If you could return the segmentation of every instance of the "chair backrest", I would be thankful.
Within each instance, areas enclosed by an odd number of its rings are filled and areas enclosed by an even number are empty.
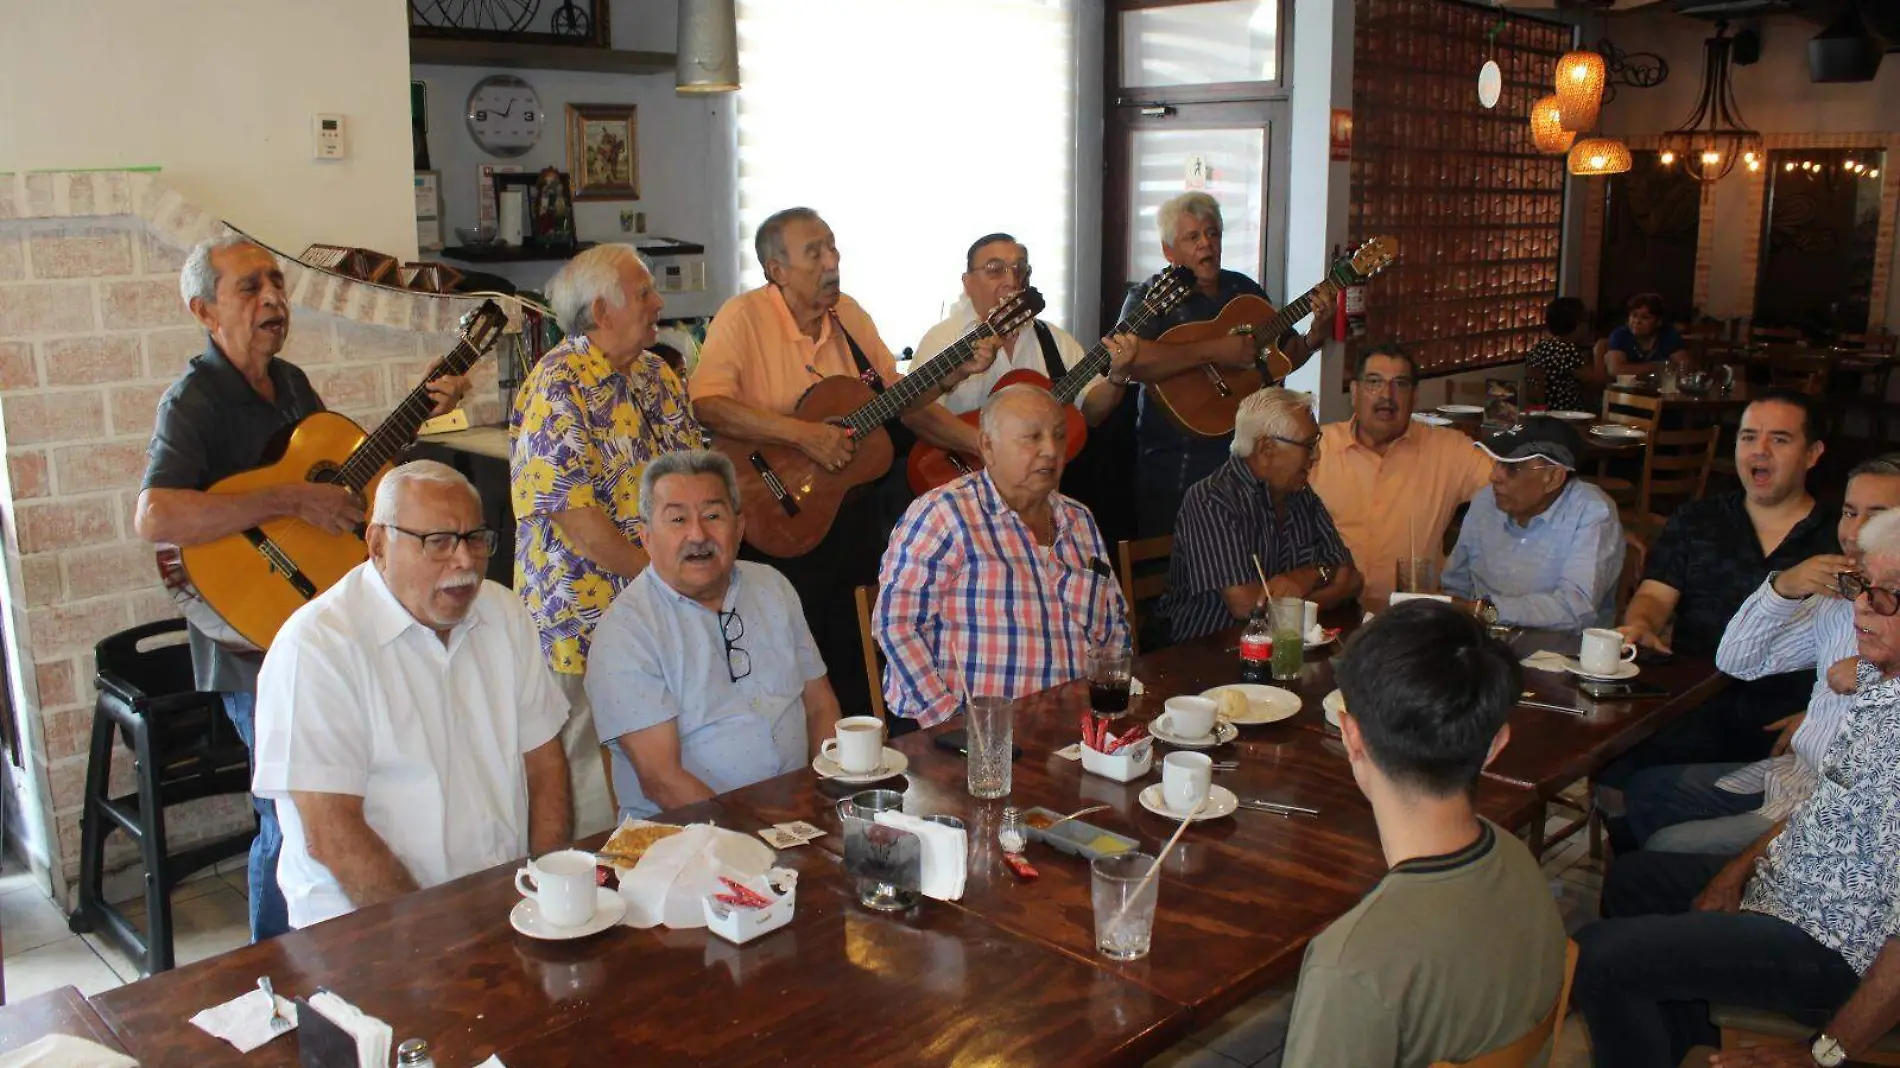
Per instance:
[[[1171,559],[1174,538],[1171,534],[1132,541],[1125,540],[1118,543],[1118,575],[1126,610],[1132,650],[1139,652],[1140,619],[1146,603],[1157,599],[1165,593],[1167,581],[1166,568],[1143,569],[1141,565]]]
[[[1769,381],[1771,386],[1790,389],[1818,397],[1824,393],[1828,375],[1828,363],[1823,357],[1788,353],[1776,353],[1769,357]]]
[[[1616,618],[1621,619],[1636,590],[1641,584],[1645,572],[1648,547],[1646,540],[1626,528],[1624,532],[1625,551],[1624,558],[1616,589]]]
[[[1896,352],[1896,343],[1900,341],[1896,335],[1883,331],[1878,332],[1841,334],[1836,340],[1837,347],[1871,353],[1879,353],[1892,354]]]
[[[1716,425],[1691,429],[1658,430],[1651,432],[1634,509],[1638,516],[1657,514],[1666,516],[1679,504],[1701,499],[1705,492],[1722,428]]]
[[[1578,945],[1567,939],[1565,971],[1558,998],[1548,1014],[1525,1034],[1508,1045],[1465,1062],[1436,1062],[1431,1068],[1524,1068],[1533,1063],[1548,1044],[1551,1051],[1546,1063],[1558,1064],[1558,1045],[1578,955]]]
[[[1641,429],[1652,436],[1659,423],[1663,406],[1660,396],[1620,389],[1613,386],[1604,391],[1602,417],[1605,422],[1625,425]]]
[[[874,586],[857,586],[854,590],[857,617],[869,691],[872,714],[883,720],[886,711],[882,689],[883,657],[875,639],[872,623],[872,609],[877,593]]]
[[[1764,327],[1749,325],[1747,332],[1747,340],[1752,343],[1794,343],[1805,339],[1804,332],[1797,328],[1786,328]]]

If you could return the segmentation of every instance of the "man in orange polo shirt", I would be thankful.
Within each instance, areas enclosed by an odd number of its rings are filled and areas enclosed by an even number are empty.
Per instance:
[[[1463,433],[1453,428],[1422,424],[1411,419],[1418,376],[1411,358],[1391,345],[1360,350],[1351,389],[1354,418],[1322,426],[1318,460],[1310,479],[1365,578],[1361,599],[1383,600],[1393,591],[1398,561],[1410,555],[1429,557],[1442,569],[1442,540],[1454,512],[1489,482],[1494,462]]]
[[[895,360],[866,312],[840,289],[839,255],[831,229],[812,208],[788,208],[765,219],[755,238],[755,250],[768,284],[730,299],[715,316],[688,384],[696,418],[715,434],[793,446],[834,471],[848,463],[855,445],[843,427],[793,418],[791,414],[806,391],[823,378],[840,375],[864,378],[876,390],[898,381]],[[853,588],[876,583],[878,565],[895,518],[873,493],[847,499],[826,538],[808,554],[795,558],[768,557],[747,546],[740,555],[775,566],[792,582],[845,716],[868,713],[870,693],[857,632]],[[987,346],[899,417],[904,424],[927,442],[966,453],[979,453],[978,432],[935,402],[942,392],[987,369],[996,348]]]

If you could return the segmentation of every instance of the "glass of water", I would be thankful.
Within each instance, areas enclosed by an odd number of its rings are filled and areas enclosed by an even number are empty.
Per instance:
[[[1146,879],[1157,859],[1144,853],[1129,852],[1098,857],[1092,863],[1092,898],[1096,944],[1099,952],[1113,960],[1133,960],[1146,956],[1150,951],[1154,918],[1158,898],[1159,878]]]
[[[982,800],[1007,797],[1011,789],[1013,739],[1012,724],[1013,701],[1003,697],[968,695],[965,699],[965,720],[967,755],[967,787],[971,796]]]

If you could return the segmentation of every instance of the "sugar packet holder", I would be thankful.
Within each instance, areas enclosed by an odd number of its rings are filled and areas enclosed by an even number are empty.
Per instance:
[[[782,868],[773,868],[762,874],[732,881],[768,903],[756,908],[738,907],[720,899],[723,895],[709,895],[701,900],[709,931],[735,944],[743,944],[789,923],[795,911],[797,872]]]

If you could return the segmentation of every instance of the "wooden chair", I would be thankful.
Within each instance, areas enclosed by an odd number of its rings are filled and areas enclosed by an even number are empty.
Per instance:
[[[1722,1049],[1726,1051],[1758,1046],[1808,1046],[1815,1029],[1780,1014],[1757,1009],[1710,1005],[1711,1021],[1720,1029]],[[1900,1032],[1890,1032],[1876,1043],[1872,1049],[1854,1052],[1850,1064],[1861,1065],[1900,1066]]]
[[[1632,427],[1644,431],[1649,441],[1653,443],[1661,418],[1663,403],[1659,396],[1629,391],[1612,386],[1604,391],[1601,421]],[[1639,481],[1609,474],[1609,459],[1599,460],[1597,473],[1589,479],[1601,488],[1624,510],[1632,509],[1637,503]]]
[[[1525,1034],[1508,1045],[1465,1062],[1437,1061],[1431,1068],[1525,1068],[1538,1060],[1538,1054],[1549,1045],[1550,1053],[1545,1063],[1558,1064],[1558,1047],[1579,952],[1577,944],[1567,939],[1565,955],[1565,972],[1558,998],[1548,1014]]]
[[[1118,574],[1126,609],[1132,651],[1139,653],[1140,618],[1146,602],[1158,599],[1166,590],[1167,568],[1146,568],[1147,573],[1138,574],[1137,567],[1157,561],[1166,561],[1172,556],[1173,540],[1172,534],[1133,541],[1124,540],[1118,543]]]
[[[1755,326],[1751,324],[1747,329],[1746,340],[1751,344],[1791,344],[1805,340],[1805,333],[1797,328],[1780,328]]]
[[[1790,389],[1816,397],[1824,396],[1830,370],[1829,362],[1825,357],[1792,353],[1773,353],[1769,359],[1769,384],[1774,387]]]
[[[872,623],[872,610],[877,594],[876,588],[872,586],[859,586],[854,589],[854,595],[862,649],[870,692],[870,705],[873,715],[881,720],[885,719],[886,709],[882,692],[882,679],[883,657],[875,639]]]
[[[1837,348],[1872,354],[1884,354],[1891,355],[1900,350],[1900,337],[1885,331],[1877,332],[1841,334],[1835,342]]]
[[[1626,525],[1633,519],[1639,527],[1662,520],[1678,505],[1704,497],[1722,429],[1716,424],[1692,429],[1658,430],[1651,434],[1631,514],[1625,517]]]
[[[1646,567],[1648,545],[1644,538],[1626,529],[1624,533],[1625,556],[1618,579],[1616,601],[1616,619],[1622,619],[1636,590],[1641,584]]]

